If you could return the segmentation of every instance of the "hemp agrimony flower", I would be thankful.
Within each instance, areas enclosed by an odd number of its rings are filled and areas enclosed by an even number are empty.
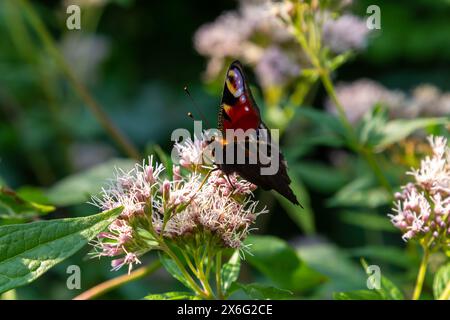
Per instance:
[[[440,136],[435,137],[431,136],[428,139],[433,152],[432,156],[428,156],[421,161],[420,168],[407,172],[414,177],[414,183],[410,183],[403,187],[401,191],[395,195],[397,200],[395,205],[394,214],[390,215],[392,223],[403,232],[403,239],[406,241],[412,239],[420,240],[425,246],[437,249],[441,248],[445,250],[449,249],[450,243],[449,237],[450,231],[450,149],[447,144],[447,139]]]
[[[214,262],[213,258],[226,248],[245,250],[243,243],[257,216],[267,210],[257,210],[258,202],[253,200],[252,192],[257,187],[235,175],[226,176],[219,170],[214,171],[201,163],[203,151],[208,147],[204,139],[185,140],[175,145],[182,166],[173,166],[171,177],[167,173],[163,165],[155,163],[151,157],[128,172],[118,169],[116,176],[98,197],[94,197],[92,202],[102,210],[123,207],[122,213],[109,227],[107,231],[99,234],[93,244],[94,248],[93,257],[115,257],[111,264],[113,271],[127,265],[130,272],[134,264],[141,264],[140,256],[151,250],[160,250],[173,259],[180,269],[186,271],[175,253],[180,251],[184,260],[191,268],[195,276],[199,278],[204,287],[200,289],[194,279],[190,281],[192,289],[202,296],[211,296],[206,277],[207,272],[202,268],[208,265],[208,271]],[[207,261],[199,261],[207,256]],[[187,271],[185,277],[190,279]]]

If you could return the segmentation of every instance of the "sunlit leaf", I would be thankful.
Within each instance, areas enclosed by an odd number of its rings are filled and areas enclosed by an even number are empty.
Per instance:
[[[238,279],[240,270],[240,265],[241,265],[240,261],[239,250],[236,250],[231,257],[227,263],[226,263],[222,266],[221,275],[221,280],[222,290],[223,292],[227,292],[231,285],[233,283]]]
[[[112,210],[86,217],[41,221],[24,224],[0,226],[0,293],[23,285],[33,281],[52,267],[69,257],[79,250],[95,236],[107,227],[121,212],[122,208],[120,207]]]
[[[439,268],[434,278],[433,285],[433,290],[434,296],[437,300],[440,297],[450,282],[450,263],[447,263]],[[448,297],[450,297],[450,294],[448,294]]]
[[[381,297],[376,291],[372,290],[354,290],[356,291],[344,292],[335,292],[333,295],[333,299],[338,300],[382,300]]]
[[[0,218],[11,219],[25,219],[36,216],[48,213],[55,209],[53,206],[41,204],[39,203],[26,200],[17,193],[7,187],[3,186],[0,189]]]
[[[198,299],[198,297],[191,293],[187,292],[166,292],[168,293],[155,294],[151,294],[144,297],[145,300],[194,300]]]

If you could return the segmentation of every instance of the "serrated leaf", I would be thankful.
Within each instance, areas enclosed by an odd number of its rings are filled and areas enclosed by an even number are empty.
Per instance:
[[[156,294],[151,294],[144,297],[144,299],[149,300],[194,300],[198,299],[198,297],[188,292],[166,292],[168,293]]]
[[[293,294],[291,291],[278,288],[272,286],[268,286],[256,283],[250,284],[245,284],[235,283],[236,288],[243,290],[250,298],[261,300],[265,300],[272,299],[277,300],[292,298]]]
[[[128,159],[113,159],[96,166],[86,171],[69,176],[61,180],[50,188],[47,192],[47,195],[51,202],[60,206],[66,206],[84,203],[90,200],[91,196],[100,193],[102,187],[104,187],[108,179],[112,178],[115,172],[115,168],[119,168],[125,171],[131,170],[135,164],[135,161]]]
[[[446,288],[447,284],[448,286],[450,282],[450,263],[447,263],[439,268],[434,278],[433,284],[433,288],[434,298],[439,299]],[[449,296],[447,296],[447,299],[449,299]]]
[[[333,293],[333,299],[336,300],[382,300],[381,297],[376,291],[372,290],[354,290],[356,291],[342,292],[337,292]]]
[[[0,226],[0,293],[30,283],[52,267],[69,257],[79,250],[95,236],[107,227],[121,212],[123,208],[119,207],[115,209],[87,217],[62,219],[35,222],[26,224]]]
[[[227,292],[231,285],[233,283],[238,279],[240,270],[241,263],[240,262],[239,250],[236,250],[230,258],[228,262],[223,265],[221,271],[221,280],[222,290],[223,292]]]
[[[260,272],[274,282],[276,286],[293,291],[306,291],[324,282],[327,278],[318,272],[312,269],[304,262],[300,258],[295,250],[284,241],[278,238],[270,236],[249,236],[245,242],[246,244],[250,245],[250,254],[246,255],[246,261],[253,266]]]

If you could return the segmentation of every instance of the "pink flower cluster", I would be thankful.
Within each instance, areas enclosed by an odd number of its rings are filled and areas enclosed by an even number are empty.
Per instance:
[[[415,182],[410,183],[403,187],[401,191],[395,195],[397,201],[395,205],[394,214],[389,215],[394,226],[403,231],[403,239],[406,241],[410,239],[424,239],[432,245],[437,246],[441,246],[447,250],[450,243],[448,237],[450,233],[450,149],[447,145],[447,140],[443,137],[438,136],[436,137],[430,136],[428,139],[434,154],[422,160],[419,168],[407,173],[414,176]]]
[[[288,0],[281,1],[267,0],[240,0],[237,10],[225,12],[214,21],[203,25],[196,32],[194,38],[194,46],[198,53],[208,58],[206,76],[208,80],[212,80],[221,74],[228,60],[237,59],[255,67],[254,71],[263,88],[286,85],[299,77],[302,69],[311,67],[306,63],[307,60],[296,39],[295,34],[293,17],[296,11],[296,2]],[[342,15],[335,19],[336,14],[345,10],[352,2],[348,0],[340,0],[327,7],[312,5],[317,28],[322,34],[323,46],[330,48],[333,52],[338,54],[351,50],[360,50],[365,47],[369,30],[363,20],[358,17],[348,13]]]
[[[108,210],[121,206],[123,210],[120,216],[109,227],[107,231],[99,234],[93,243],[95,257],[114,257],[112,269],[117,270],[127,264],[130,272],[133,265],[141,263],[139,257],[151,250],[158,250],[162,241],[170,241],[181,248],[184,244],[197,235],[210,238],[215,245],[221,248],[244,248],[242,242],[246,237],[257,216],[267,210],[257,210],[257,201],[252,200],[252,192],[257,187],[233,174],[227,177],[219,170],[211,172],[197,171],[198,165],[191,165],[202,157],[201,153],[207,145],[203,140],[186,141],[174,147],[179,151],[180,162],[184,167],[173,166],[173,177],[163,176],[164,166],[154,163],[152,158],[128,172],[119,169],[115,178],[110,182],[109,187],[104,189],[99,197],[94,197],[92,202],[102,210]]]

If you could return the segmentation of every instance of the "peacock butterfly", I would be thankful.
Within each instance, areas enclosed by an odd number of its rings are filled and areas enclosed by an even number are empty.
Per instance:
[[[270,132],[267,127],[261,119],[260,111],[253,97],[246,80],[242,65],[239,61],[234,61],[227,70],[220,107],[218,121],[218,127],[222,134],[222,160],[216,164],[226,175],[236,173],[246,180],[266,190],[275,190],[294,204],[301,206],[289,185],[291,181],[287,172],[287,164],[277,145],[272,139]],[[255,131],[255,136],[245,136],[245,141],[236,141],[236,137],[230,139],[227,135],[227,131],[235,131],[240,129],[244,131]],[[263,174],[262,170],[273,165],[278,169],[272,174]],[[235,156],[242,150],[246,161],[240,163]],[[256,161],[251,161],[251,155],[256,155]],[[262,147],[266,149],[262,156],[260,151]],[[233,145],[231,150],[229,144]],[[232,153],[231,157],[226,156]]]

